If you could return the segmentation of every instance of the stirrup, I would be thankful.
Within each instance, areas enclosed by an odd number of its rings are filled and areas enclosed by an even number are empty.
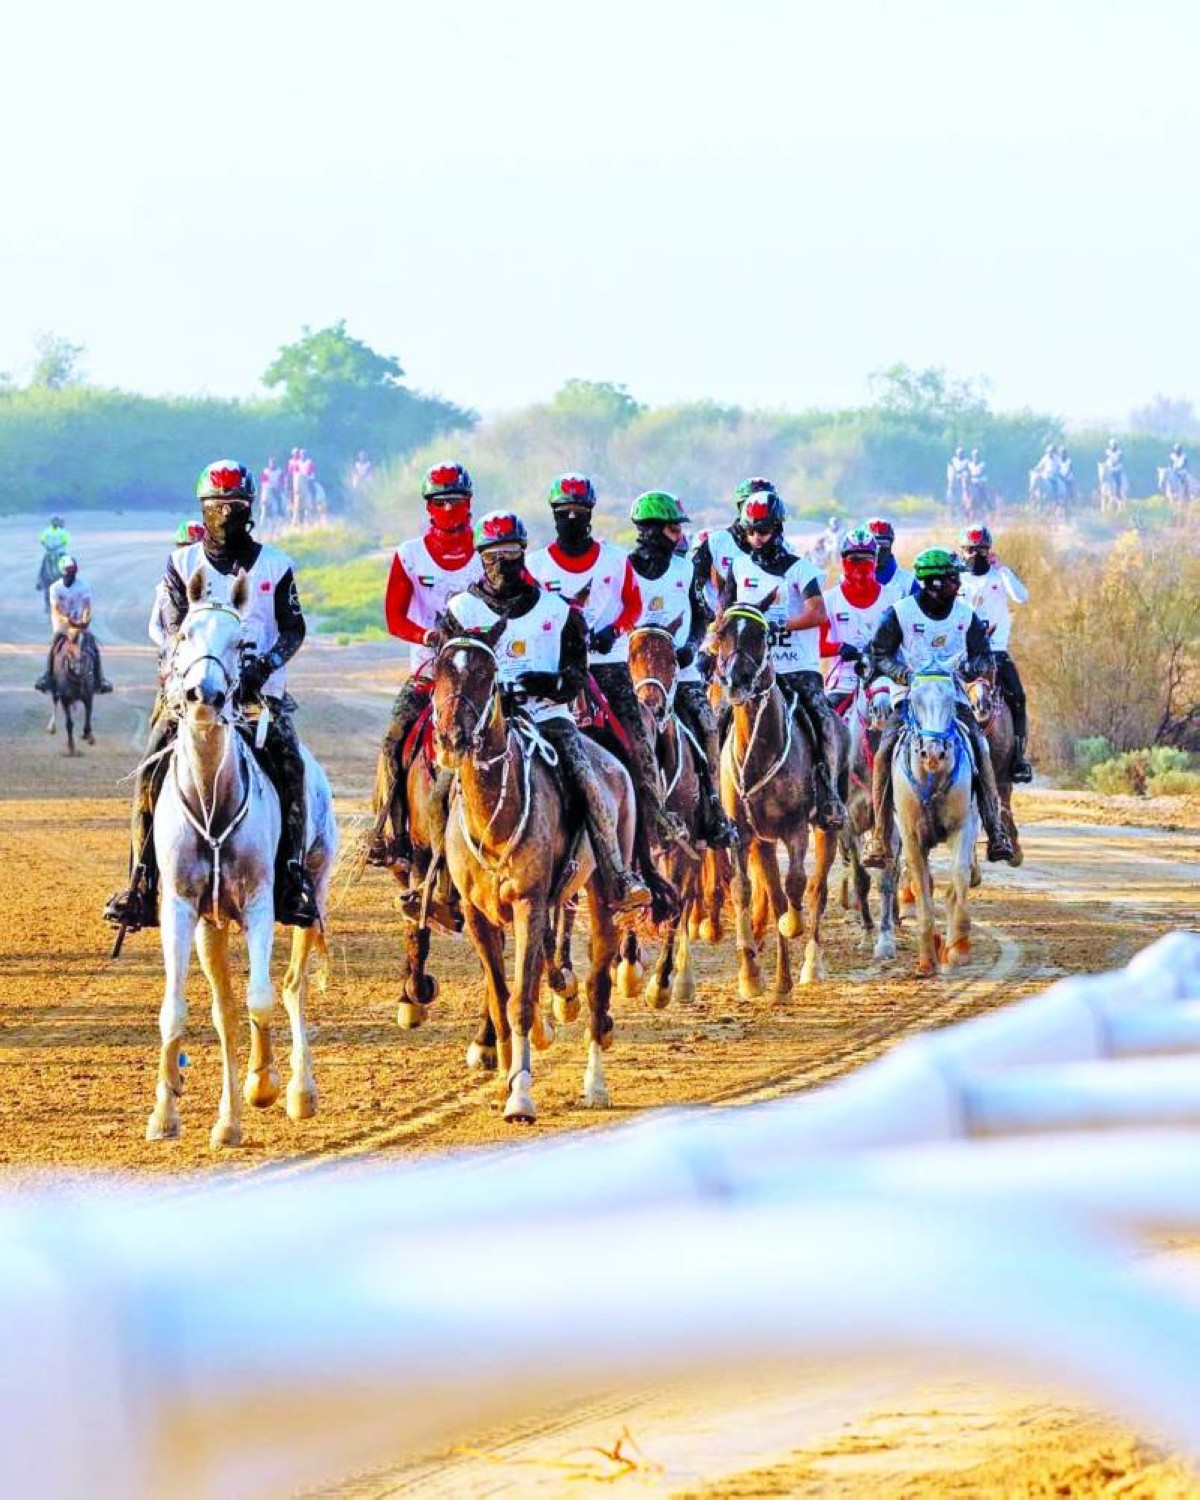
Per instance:
[[[276,889],[276,920],[285,925],[307,928],[315,924],[320,916],[315,893],[309,876],[303,866],[290,862],[285,871],[282,882]]]
[[[102,678],[97,691],[100,695],[111,694],[114,690],[113,684],[105,678]]]
[[[125,891],[114,894],[105,905],[102,919],[114,926],[123,927],[130,932],[136,932],[144,928],[153,928],[159,925],[155,899],[141,879],[136,879]]]
[[[866,869],[882,869],[886,868],[888,860],[887,850],[881,835],[877,831],[873,831],[860,853],[860,862]]]

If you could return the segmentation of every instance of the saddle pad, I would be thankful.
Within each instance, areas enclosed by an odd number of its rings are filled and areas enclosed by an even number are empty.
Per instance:
[[[406,773],[418,755],[422,755],[427,763],[432,765],[434,753],[433,744],[433,721],[432,702],[428,701],[423,707],[403,743],[401,753],[401,767]]]

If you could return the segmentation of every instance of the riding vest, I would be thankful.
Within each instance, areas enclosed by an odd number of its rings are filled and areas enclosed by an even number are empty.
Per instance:
[[[719,605],[719,586],[729,575],[735,558],[744,555],[743,549],[739,547],[729,527],[713,531],[697,539],[697,545],[705,539],[708,543],[713,570],[716,575],[716,584],[711,578],[704,583],[704,598],[711,612],[715,615]]]
[[[291,560],[280,549],[264,543],[253,565],[244,572],[250,588],[249,599],[243,615],[249,639],[258,655],[269,652],[278,639],[275,598],[277,586],[292,569]],[[207,560],[202,543],[193,543],[172,552],[171,561],[180,578],[186,583],[201,565],[205,566],[206,598],[228,604],[237,573],[226,575],[217,571]],[[286,692],[286,667],[281,667],[264,683],[263,692],[267,697],[282,698]],[[154,615],[149,629],[154,640]],[[160,602],[156,594],[155,616]]]
[[[642,597],[642,609],[637,622],[638,626],[654,625],[665,628],[678,618],[680,622],[673,634],[676,650],[687,645],[692,626],[691,587],[694,567],[686,557],[672,556],[664,573],[655,580],[639,575]],[[702,682],[698,666],[694,661],[686,667],[679,667],[676,680],[680,682]]]
[[[961,576],[960,596],[989,628],[990,642],[993,649],[1007,651],[1012,627],[1010,602],[1025,603],[1029,596],[1024,586],[1005,565],[992,566],[984,575],[975,575],[968,572]]]
[[[857,607],[847,601],[840,583],[823,593],[828,619],[828,640],[835,644],[848,644],[865,650],[873,638],[884,613],[893,603],[883,585],[874,603]],[[831,696],[856,692],[858,683],[853,664],[834,656],[827,673],[826,690]]]
[[[736,586],[736,603],[756,606],[774,590],[778,591],[776,600],[765,612],[770,628],[771,662],[777,671],[783,673],[807,671],[819,673],[819,628],[788,630],[785,622],[802,612],[806,603],[806,591],[812,582],[820,580],[820,572],[807,559],[797,559],[782,576],[773,574],[759,566],[752,556],[740,553],[732,560],[731,574]]]
[[[973,608],[961,598],[956,598],[948,616],[942,620],[934,620],[925,614],[914,597],[908,597],[892,604],[902,633],[902,648],[906,665],[915,673],[931,667],[955,666],[965,658],[967,634],[974,616]]]
[[[65,634],[72,622],[90,611],[92,604],[90,589],[78,574],[73,584],[69,585],[60,577],[49,589],[49,601],[54,634]]]
[[[560,640],[570,613],[570,607],[561,599],[543,590],[533,608],[522,616],[509,618],[500,615],[476,595],[466,592],[454,595],[449,601],[449,609],[456,621],[468,632],[485,632],[493,629],[498,621],[504,620],[504,630],[493,647],[498,665],[497,677],[501,685],[514,683],[526,672],[558,673],[560,663]],[[569,706],[544,698],[528,696],[523,706],[530,717],[538,722],[555,717],[571,718]]]
[[[412,586],[412,594],[407,613],[413,624],[427,630],[433,628],[439,616],[444,613],[450,598],[464,591],[483,577],[482,562],[475,552],[457,569],[449,569],[433,559],[422,536],[402,543],[396,555]],[[410,667],[414,675],[437,654],[425,645],[413,642],[410,646]]]
[[[915,581],[915,576],[912,571],[897,565],[892,577],[885,583],[880,580],[883,593],[889,603],[893,603],[912,594]]]
[[[597,556],[591,565],[579,571],[569,570],[557,562],[547,547],[528,555],[526,567],[548,593],[570,600],[590,583],[590,591],[581,609],[590,631],[598,631],[617,622],[625,607],[623,593],[627,572],[633,572],[627,554],[621,549],[607,542],[598,542]],[[590,652],[591,666],[598,666],[628,662],[628,638],[623,635],[617,638],[609,653]],[[551,670],[557,670],[557,659]]]

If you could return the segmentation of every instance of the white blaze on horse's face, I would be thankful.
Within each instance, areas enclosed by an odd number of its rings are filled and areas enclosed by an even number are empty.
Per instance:
[[[458,767],[483,737],[493,701],[496,668],[494,654],[482,641],[479,646],[457,645],[443,651],[439,658],[433,696],[435,749],[438,763],[449,769]]]
[[[993,700],[991,684],[984,678],[977,678],[965,686],[975,719],[980,724],[986,726],[992,717],[993,709]]]
[[[940,674],[919,675],[913,678],[908,699],[919,759],[926,772],[938,772],[951,764],[955,754],[953,730],[956,714],[956,690],[952,676]]]

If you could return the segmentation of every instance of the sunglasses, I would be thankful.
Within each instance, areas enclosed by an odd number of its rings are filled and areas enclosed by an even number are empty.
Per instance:
[[[773,534],[775,530],[774,525],[767,525],[747,524],[744,529],[749,536],[769,536]]]

